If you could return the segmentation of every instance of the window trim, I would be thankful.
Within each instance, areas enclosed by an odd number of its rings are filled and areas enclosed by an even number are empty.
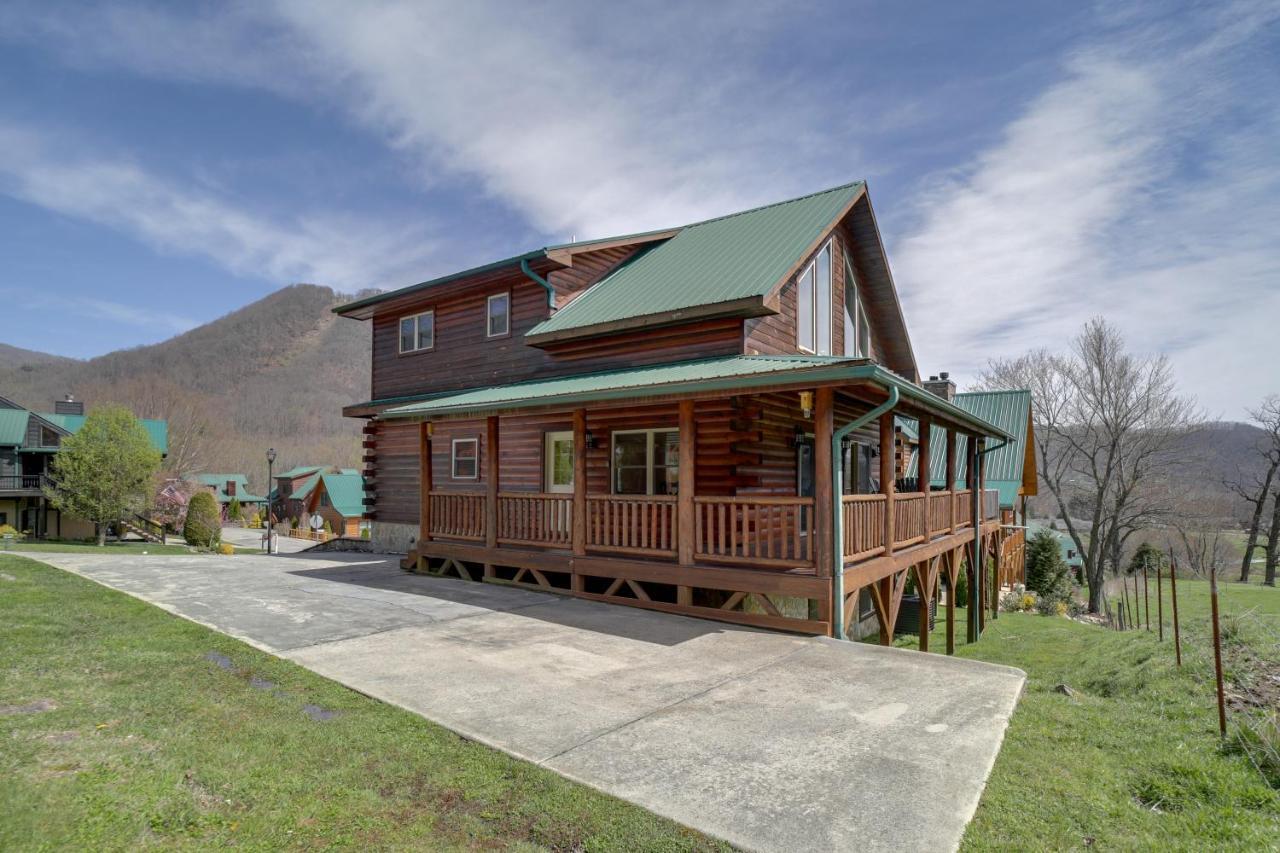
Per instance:
[[[816,354],[816,322],[815,318],[817,285],[816,278],[816,257],[806,265],[796,279],[796,348],[801,352],[812,354]],[[801,343],[801,324],[806,319],[801,316],[800,295],[801,282],[809,275],[811,270],[813,274],[813,290],[810,296],[810,309],[808,319],[808,326],[813,348],[807,347]]]
[[[485,317],[486,327],[486,339],[509,337],[511,333],[512,319],[512,295],[510,289],[502,292],[492,294],[487,297]],[[506,298],[506,328],[501,332],[491,332],[491,326],[492,316],[489,311],[494,301],[500,298]]]
[[[398,355],[405,356],[434,351],[436,344],[434,322],[435,308],[411,314],[399,316],[396,321],[396,328]],[[427,347],[415,347],[407,350],[403,348],[404,340],[402,330],[402,326],[405,320],[414,320],[414,326],[413,340],[416,346],[419,336],[419,322],[421,317],[430,315],[432,319],[432,325],[431,345]]]
[[[574,490],[574,483],[575,471],[570,468],[570,482],[567,487],[554,485],[554,459],[553,454],[555,442],[568,440],[572,447],[574,436],[573,430],[548,430],[543,433],[543,488],[545,493],[560,494],[571,494]]]
[[[469,437],[455,438],[451,439],[451,455],[450,476],[451,480],[479,480],[480,458],[479,437]],[[457,473],[457,465],[458,457],[457,452],[459,444],[475,444],[475,454],[473,458],[475,465],[475,472],[471,475],[461,475]]]
[[[616,437],[620,435],[637,434],[646,434],[646,457],[645,461],[646,481],[646,492],[642,495],[636,495],[646,497],[657,496],[654,490],[654,454],[655,448],[654,435],[662,433],[676,433],[680,442],[678,427],[655,427],[647,428],[616,430],[611,431],[609,464],[610,472],[610,495],[629,494],[617,492],[616,467],[615,463],[616,453]]]
[[[853,348],[853,356],[849,355],[849,342],[845,342],[846,357],[870,358],[870,329],[861,295],[861,285],[853,268],[847,249],[842,252],[843,263],[847,282],[852,282],[854,301],[854,309],[852,314],[854,337]],[[847,297],[846,295],[846,311],[848,313]],[[847,283],[845,287],[846,294],[849,288]]]

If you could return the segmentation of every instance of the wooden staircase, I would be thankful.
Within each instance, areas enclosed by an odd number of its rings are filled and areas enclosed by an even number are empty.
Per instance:
[[[119,523],[123,531],[135,534],[146,541],[165,545],[166,539],[163,525],[141,515],[136,515],[130,519],[124,519]]]

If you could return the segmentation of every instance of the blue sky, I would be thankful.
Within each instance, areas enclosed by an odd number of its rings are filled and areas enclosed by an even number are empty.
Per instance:
[[[332,3],[277,0],[251,3],[6,3],[0,9],[0,293],[5,306],[0,342],[81,357],[159,340],[233,310],[291,281],[317,282],[345,291],[399,286],[540,245],[687,222],[861,178],[868,180],[922,370],[971,377],[989,358],[1065,343],[1086,319],[1100,313],[1124,329],[1137,349],[1168,352],[1182,380],[1213,414],[1234,417],[1276,387],[1280,295],[1280,2],[1084,4],[663,3]]]

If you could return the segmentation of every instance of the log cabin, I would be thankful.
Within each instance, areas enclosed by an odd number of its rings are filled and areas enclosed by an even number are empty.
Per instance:
[[[919,372],[865,183],[858,181],[788,201],[671,229],[551,246],[338,306],[336,313],[371,324],[372,399],[347,406],[344,415],[364,419],[365,501],[375,548],[406,554],[405,569],[533,588],[589,599],[769,628],[846,638],[860,635],[864,601],[883,642],[889,643],[907,585],[922,591],[920,608],[931,607],[941,583],[954,591],[961,566],[988,565],[999,552],[998,496],[982,482],[985,455],[1014,436],[919,384]],[[907,492],[909,453],[899,444],[899,423],[910,423],[919,437],[920,482],[937,486]],[[969,583],[968,636],[975,640],[983,620],[983,570]],[[948,648],[954,644],[955,595],[949,595]]]

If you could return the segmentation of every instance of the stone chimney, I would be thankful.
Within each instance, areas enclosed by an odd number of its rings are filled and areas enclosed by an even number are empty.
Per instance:
[[[84,415],[84,405],[82,401],[75,400],[72,394],[68,393],[63,400],[55,401],[55,414],[70,415]]]
[[[949,402],[954,402],[956,391],[956,384],[950,380],[948,372],[943,372],[937,375],[930,376],[928,381],[923,383],[923,387],[928,391],[944,399]]]

